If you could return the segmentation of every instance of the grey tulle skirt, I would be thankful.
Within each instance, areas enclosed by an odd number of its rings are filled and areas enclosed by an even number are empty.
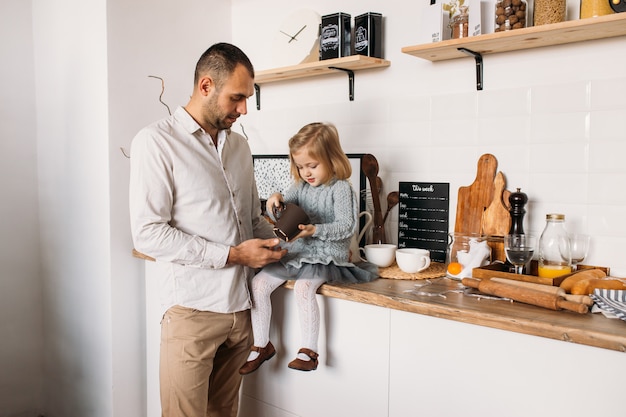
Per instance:
[[[305,263],[299,268],[289,265],[286,266],[279,262],[264,266],[264,271],[274,276],[288,280],[296,280],[302,278],[315,278],[319,277],[324,278],[327,283],[339,283],[341,284],[370,282],[379,277],[378,266],[368,262],[360,262],[351,266],[338,266],[333,263],[325,264],[315,264]]]

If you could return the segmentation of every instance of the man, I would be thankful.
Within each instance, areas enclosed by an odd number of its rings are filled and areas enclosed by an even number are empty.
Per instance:
[[[262,216],[254,178],[251,154],[246,139],[229,130],[238,117],[247,112],[246,100],[254,93],[254,70],[247,56],[238,47],[220,42],[212,46],[200,57],[195,72],[193,93],[188,105],[178,108],[172,116],[142,129],[131,143],[130,207],[132,235],[136,250],[156,259],[162,308],[160,374],[162,412],[165,417],[198,417],[203,416],[236,417],[238,409],[238,396],[241,380],[238,369],[246,360],[251,344],[249,281],[253,270],[279,260],[286,252],[277,249],[279,241],[273,235],[271,226]]]

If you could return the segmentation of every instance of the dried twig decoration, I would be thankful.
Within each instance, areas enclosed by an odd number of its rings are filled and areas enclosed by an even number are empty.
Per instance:
[[[161,80],[162,89],[160,94],[159,97],[159,102],[164,105],[167,109],[168,111],[168,113],[171,117],[171,111],[169,107],[166,103],[162,101],[162,97],[164,93],[164,81],[161,77],[150,75],[147,77],[155,78]]]

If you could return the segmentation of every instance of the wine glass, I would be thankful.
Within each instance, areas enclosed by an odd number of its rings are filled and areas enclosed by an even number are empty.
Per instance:
[[[579,264],[586,258],[589,249],[590,241],[590,236],[582,234],[574,234],[569,236],[570,244],[572,266],[577,269]]]
[[[536,244],[536,237],[532,235],[522,234],[514,234],[504,236],[504,245],[507,259],[514,265],[516,274],[523,274],[523,269],[527,262],[531,260],[533,256]]]

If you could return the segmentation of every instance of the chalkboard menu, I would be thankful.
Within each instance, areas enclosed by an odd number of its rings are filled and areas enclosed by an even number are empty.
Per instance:
[[[445,262],[448,239],[449,209],[449,183],[399,182],[399,205],[398,246],[401,248],[405,247],[426,249],[430,251],[432,261]]]

